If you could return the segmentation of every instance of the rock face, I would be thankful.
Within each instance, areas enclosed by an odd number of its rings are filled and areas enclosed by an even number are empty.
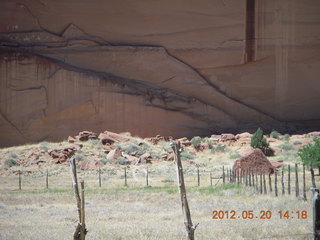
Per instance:
[[[210,0],[172,1],[87,0],[49,1],[5,0],[0,3],[0,146],[6,146],[44,140],[59,140],[85,129],[96,132],[106,129],[117,132],[130,132],[143,137],[161,135],[177,137],[227,132],[252,131],[259,127],[269,130],[275,129],[287,131],[314,130],[320,125],[319,99],[320,85],[318,79],[320,72],[320,2],[316,0],[301,1],[283,0],[234,0],[214,1]]]

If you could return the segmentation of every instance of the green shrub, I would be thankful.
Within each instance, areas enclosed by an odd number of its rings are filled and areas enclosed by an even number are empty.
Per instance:
[[[287,143],[280,145],[280,148],[286,151],[293,150],[294,148],[291,144]]]
[[[197,149],[202,141],[202,138],[198,136],[194,137],[191,139],[191,142],[194,148]]]
[[[263,130],[259,128],[252,136],[251,139],[251,147],[256,148],[258,148],[261,149],[264,153],[266,148],[267,149],[269,146],[269,145],[266,139],[263,134]]]
[[[309,144],[304,146],[299,150],[298,154],[301,159],[301,160],[305,165],[314,166],[320,166],[320,139],[315,139],[314,143]]]
[[[282,135],[280,133],[275,130],[274,130],[270,133],[270,137],[277,139],[280,139],[278,138]]]
[[[17,159],[19,157],[18,154],[14,153],[11,153],[10,156],[10,158]]]
[[[195,157],[188,152],[189,151],[184,150],[181,154],[181,159],[184,160],[193,160],[194,158]]]
[[[119,157],[118,162],[120,165],[125,165],[127,162],[126,158],[122,157]]]
[[[290,139],[290,135],[289,134],[285,134],[282,139],[286,141],[289,141]]]
[[[5,159],[4,164],[5,168],[9,168],[13,166],[19,165],[18,161],[12,158],[7,158],[9,159]]]
[[[226,152],[227,148],[225,145],[219,144],[217,146],[213,146],[211,150],[211,153],[220,152]]]
[[[85,156],[80,154],[76,154],[75,157],[76,162],[84,161],[88,161],[88,160]]]
[[[299,141],[295,141],[294,140],[293,145],[301,145],[303,143]]]
[[[230,159],[237,159],[241,157],[243,157],[238,153],[232,153],[229,155]]]

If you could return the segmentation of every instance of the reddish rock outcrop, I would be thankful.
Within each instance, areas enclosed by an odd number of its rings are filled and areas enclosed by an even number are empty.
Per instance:
[[[256,173],[260,173],[261,172],[265,174],[269,174],[274,173],[274,167],[271,163],[266,157],[260,149],[254,149],[252,152],[246,155],[235,161],[233,168],[234,170],[238,172],[245,171],[252,171]]]

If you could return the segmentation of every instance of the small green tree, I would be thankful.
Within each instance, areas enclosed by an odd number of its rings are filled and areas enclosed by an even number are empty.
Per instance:
[[[312,166],[316,166],[320,167],[320,139],[315,139],[315,141],[314,142],[304,146],[303,147],[299,149],[298,155],[299,155],[302,161],[305,165]]]
[[[251,147],[255,148],[259,148],[260,149],[265,153],[268,148],[269,148],[269,144],[263,134],[263,130],[261,128],[257,128],[259,129],[252,135],[251,140]]]

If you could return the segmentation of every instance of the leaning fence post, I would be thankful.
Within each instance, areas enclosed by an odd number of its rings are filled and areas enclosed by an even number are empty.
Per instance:
[[[319,189],[317,188],[312,188],[313,194],[313,202],[312,200],[313,208],[313,230],[314,240],[320,240],[320,204]]]
[[[84,183],[85,182],[81,181],[81,190],[82,190],[81,194],[82,200],[80,197],[78,185],[78,181],[77,176],[75,159],[73,156],[70,160],[70,165],[71,169],[73,186],[77,203],[77,208],[79,220],[79,222],[74,233],[73,238],[75,240],[85,240],[85,236],[87,232],[85,225],[84,202]]]
[[[290,174],[291,170],[290,163],[288,166],[288,193],[290,196],[291,192],[291,178]]]
[[[296,197],[299,197],[299,186],[298,171],[298,165],[299,164],[295,163],[295,187]]]
[[[306,186],[305,171],[305,166],[303,163],[303,198],[306,202],[307,199],[306,192]]]
[[[180,141],[176,142],[174,141],[170,144],[172,148],[174,153],[174,157],[176,164],[178,183],[178,184],[180,196],[182,208],[186,230],[186,239],[189,240],[194,240],[194,233],[196,229],[197,225],[194,226],[191,219],[191,215],[187,199],[185,185],[184,181],[183,170],[180,157],[180,154],[182,150],[180,146]]]

